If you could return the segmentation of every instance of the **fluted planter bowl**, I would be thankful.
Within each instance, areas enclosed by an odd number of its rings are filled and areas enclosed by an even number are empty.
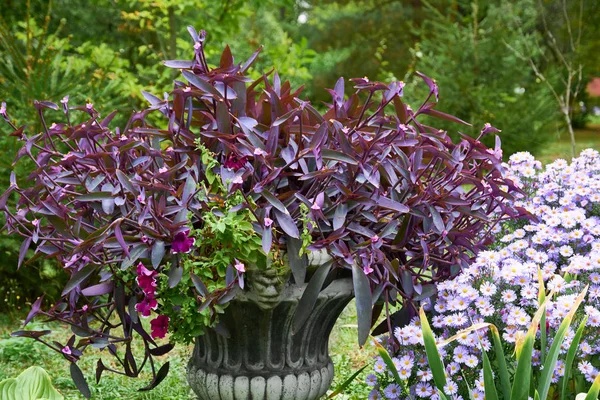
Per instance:
[[[229,305],[220,320],[229,337],[212,330],[197,338],[192,356],[188,365],[188,382],[200,400],[316,400],[325,394],[330,386],[334,375],[334,367],[328,352],[329,337],[336,320],[353,296],[351,278],[335,280],[321,292],[311,315],[299,332],[292,334],[292,322],[295,311],[306,285],[288,285],[280,290],[268,278],[260,277],[253,280],[255,288],[260,289],[241,292]]]

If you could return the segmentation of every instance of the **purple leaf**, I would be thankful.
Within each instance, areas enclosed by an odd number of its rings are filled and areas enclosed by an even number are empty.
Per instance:
[[[167,361],[158,371],[149,385],[141,389],[138,390],[141,391],[148,391],[153,389],[161,383],[166,377],[169,371],[169,367],[170,363]]]
[[[209,292],[205,285],[200,278],[196,275],[192,273],[190,273],[191,278],[195,288],[201,296],[206,297],[209,295]]]
[[[31,309],[26,318],[24,321],[23,326],[24,327],[35,317],[40,310],[44,295],[43,295],[37,299],[32,305]]]
[[[353,287],[356,300],[357,319],[358,327],[358,341],[360,348],[364,345],[369,336],[371,324],[372,310],[372,298],[369,280],[361,268],[355,263],[354,263],[352,267]]]
[[[122,220],[118,220],[116,224],[114,226],[114,230],[115,236],[124,253],[126,257],[130,257],[129,249],[124,239],[121,229],[121,224]]]
[[[32,237],[27,237],[21,244],[19,253],[17,269],[19,269],[30,246],[32,241]]]
[[[106,282],[88,287],[82,290],[81,293],[85,296],[89,297],[94,296],[98,296],[106,294],[112,292],[114,286],[113,282]]]
[[[270,227],[265,227],[263,228],[262,237],[262,248],[265,253],[265,254],[269,254],[272,244],[272,228]]]
[[[279,225],[286,234],[293,238],[299,239],[300,235],[298,229],[295,222],[289,214],[282,213],[279,209],[275,209],[274,212],[275,217]]]
[[[66,284],[62,292],[62,296],[67,294],[77,287],[94,272],[99,267],[94,264],[88,264],[74,274]]]
[[[285,214],[289,216],[289,212],[283,203],[276,197],[270,192],[268,190],[264,189],[261,193],[262,196],[274,207],[281,213]]]
[[[70,363],[70,372],[72,379],[75,384],[77,388],[86,399],[91,398],[91,393],[89,387],[81,370],[75,363]]]
[[[193,61],[183,60],[168,60],[163,62],[166,67],[180,69],[191,69],[193,66]]]
[[[215,87],[208,82],[205,81],[190,71],[185,70],[181,72],[185,78],[194,86],[206,93],[212,95],[216,99],[222,99],[221,95]]]

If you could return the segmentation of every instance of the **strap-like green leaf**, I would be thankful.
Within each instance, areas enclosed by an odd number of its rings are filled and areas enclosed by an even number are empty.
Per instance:
[[[399,385],[404,384],[398,373],[397,369],[385,347],[380,344],[375,338],[371,337],[374,344],[375,344],[377,352],[384,362],[394,378],[395,382]]]
[[[599,398],[600,392],[600,374],[598,374],[598,375],[595,379],[585,398],[585,400],[596,400]]]
[[[556,366],[561,346],[576,311],[584,299],[587,292],[587,285],[577,298],[572,308],[562,322],[553,339],[553,341],[542,369],[537,389],[542,399],[546,399],[548,394],[554,370]]]
[[[429,324],[423,308],[421,306],[420,313],[420,320],[425,348],[430,369],[431,369],[435,384],[439,391],[440,397],[443,395],[443,389],[446,383],[445,369],[435,341],[435,338]]]
[[[490,330],[492,334],[492,339],[493,339],[496,358],[498,365],[498,372],[500,379],[503,397],[505,399],[510,399],[511,389],[510,379],[508,371],[505,357],[501,339],[497,328],[493,325],[491,325]]]
[[[487,355],[485,349],[481,348],[483,359],[483,364],[485,395],[486,400],[498,400],[498,396],[491,366],[491,364]]]
[[[568,351],[566,360],[565,365],[565,373],[562,379],[562,383],[560,399],[565,400],[569,383],[571,371],[573,366],[573,362],[577,351],[578,350],[580,341],[588,319],[588,316],[585,316],[581,322],[572,341]]]
[[[329,399],[333,398],[339,394],[343,393],[344,391],[356,378],[368,365],[364,365],[363,367],[358,370],[354,373],[334,390],[327,398],[328,399]]]

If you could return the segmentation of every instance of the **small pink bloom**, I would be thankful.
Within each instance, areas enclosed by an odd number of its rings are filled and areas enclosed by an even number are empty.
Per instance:
[[[368,275],[374,271],[374,269],[369,266],[365,266],[363,269],[364,273],[367,275]]]
[[[71,355],[72,353],[71,348],[68,346],[66,346],[61,349],[61,352],[67,355]]]
[[[168,168],[164,166],[159,168],[159,173],[164,173],[168,171]]]
[[[57,127],[56,123],[52,123],[50,127],[51,130],[56,128]]]
[[[62,97],[64,98],[59,101],[63,104],[67,104],[69,99],[69,96],[64,96],[66,97]]]
[[[82,311],[84,311],[84,312],[88,310],[88,305],[83,305],[82,307]]]
[[[194,49],[197,50],[199,50],[201,48],[201,44],[200,42],[196,42],[194,45]]]
[[[243,184],[243,179],[241,175],[237,175],[239,176],[234,177],[232,181],[233,184]]]
[[[246,271],[245,266],[243,263],[237,260],[236,259],[236,264],[233,266],[237,269],[236,270],[242,273],[244,273]]]
[[[311,207],[312,210],[321,210],[321,208],[316,202],[312,204]]]
[[[374,243],[378,242],[380,239],[381,238],[377,235],[373,235],[375,236],[371,237],[371,242]]]
[[[189,230],[177,233],[174,238],[172,242],[172,252],[176,254],[177,253],[189,253],[191,249],[195,242],[195,238],[188,236],[190,232]]]
[[[260,148],[257,147],[254,151],[254,155],[261,156],[266,156],[268,153]]]
[[[164,338],[167,332],[170,319],[164,315],[159,315],[159,316],[150,321],[151,327],[151,337],[154,339],[160,338]]]
[[[270,227],[272,225],[274,221],[270,218],[269,217],[265,217],[264,220],[264,224],[266,227]]]
[[[87,102],[86,107],[88,110],[92,110],[93,109],[93,105],[92,103],[88,103]]]
[[[191,90],[191,87],[188,86],[184,88],[183,91],[186,92],[191,92],[192,88]]]

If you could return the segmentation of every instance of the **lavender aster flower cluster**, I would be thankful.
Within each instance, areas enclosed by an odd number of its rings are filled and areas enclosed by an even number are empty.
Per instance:
[[[547,289],[557,293],[547,304],[546,327],[550,339],[573,306],[577,295],[585,285],[590,285],[587,296],[561,347],[563,360],[575,334],[573,327],[578,325],[584,315],[588,317],[586,328],[575,359],[575,373],[592,383],[600,368],[600,255],[600,153],[588,148],[570,163],[559,159],[545,168],[528,153],[516,153],[504,165],[507,175],[529,194],[516,200],[515,206],[525,207],[538,221],[513,221],[503,224],[497,232],[498,240],[494,247],[479,253],[475,261],[455,279],[437,284],[438,299],[424,304],[438,341],[446,339],[477,323],[488,322],[497,326],[507,349],[506,354],[512,354],[517,337],[525,334],[538,307],[538,270]],[[395,329],[394,336],[381,340],[390,352],[403,385],[397,386],[382,359],[376,359],[374,373],[367,378],[367,384],[373,387],[370,399],[438,398],[425,355],[419,318],[414,318],[409,325]],[[468,399],[468,387],[472,388],[474,399],[484,399],[481,348],[493,359],[486,327],[479,330],[460,334],[458,339],[440,348],[448,378],[445,393],[456,399]],[[564,362],[559,359],[552,379],[555,384],[565,372]],[[541,353],[536,349],[532,363],[534,369],[541,369]]]

